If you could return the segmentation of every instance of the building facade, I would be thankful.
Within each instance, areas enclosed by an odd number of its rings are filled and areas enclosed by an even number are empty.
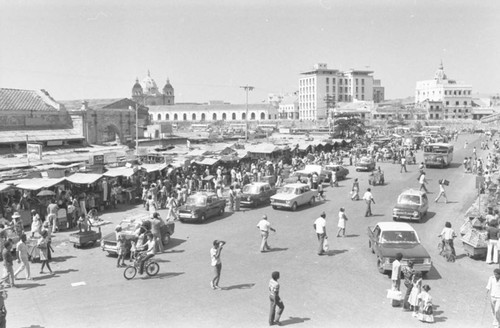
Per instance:
[[[449,79],[446,75],[442,63],[431,80],[418,81],[416,84],[415,99],[416,106],[420,107],[426,102],[435,104],[437,102],[442,104],[443,111],[442,116],[440,114],[440,119],[468,119],[472,118],[472,86],[455,80]]]
[[[332,108],[334,107],[336,102],[352,102],[353,100],[370,101],[374,101],[374,86],[373,71],[357,70],[340,71],[336,69],[329,69],[325,63],[314,64],[313,70],[301,73],[299,80],[299,115],[300,119],[309,120],[320,120],[325,119],[333,114]],[[383,88],[378,80],[376,87],[378,92],[376,96],[378,101],[383,95]]]
[[[298,97],[295,95],[286,95],[282,97],[278,107],[279,118],[281,119],[298,120],[299,118],[299,104]]]
[[[132,88],[132,100],[140,104],[145,106],[168,105],[175,105],[175,96],[174,89],[170,82],[168,78],[164,87],[160,92],[155,81],[151,76],[150,72],[148,70],[148,74],[140,83],[138,77]]]

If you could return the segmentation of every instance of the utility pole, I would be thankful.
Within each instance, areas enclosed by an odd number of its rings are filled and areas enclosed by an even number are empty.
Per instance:
[[[251,91],[255,88],[252,86],[245,85],[247,86],[240,86],[240,88],[244,89],[246,93],[246,106],[245,123],[246,127],[245,132],[245,141],[248,141],[248,95],[249,91]]]

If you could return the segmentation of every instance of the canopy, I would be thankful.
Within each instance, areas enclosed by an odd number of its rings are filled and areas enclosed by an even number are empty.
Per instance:
[[[95,182],[101,178],[102,176],[101,174],[89,173],[77,173],[65,178],[68,181],[75,184],[91,184]]]
[[[155,172],[156,171],[160,171],[166,168],[167,166],[167,164],[142,164],[141,167],[142,169],[146,170],[147,173]]]
[[[12,186],[7,184],[1,183],[0,183],[0,192],[2,192],[7,190]]]
[[[253,145],[246,147],[246,150],[251,153],[262,153],[269,154],[274,152],[279,149],[278,148],[276,145],[272,144],[262,143],[264,144],[259,144]]]
[[[60,183],[64,181],[66,179],[64,178],[32,178],[30,179],[23,179],[12,181],[12,185],[13,183],[17,188],[21,189],[30,190],[38,190],[44,188],[48,188]]]
[[[104,176],[109,177],[117,177],[121,176],[126,177],[130,177],[135,173],[133,168],[125,167],[119,167],[115,168],[112,168],[108,169],[108,171],[103,174]]]
[[[196,161],[194,162],[200,165],[206,165],[210,166],[213,165],[219,161],[219,159],[215,158],[205,158],[201,161]]]

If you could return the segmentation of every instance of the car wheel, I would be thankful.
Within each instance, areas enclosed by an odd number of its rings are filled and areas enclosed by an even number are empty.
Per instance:
[[[309,205],[312,206],[315,204],[315,197],[312,197],[310,201],[309,200]]]
[[[292,211],[296,211],[297,207],[297,203],[295,201],[292,205],[291,209]]]
[[[361,170],[357,169],[356,168],[356,172],[359,172]]]
[[[398,221],[398,218],[395,216],[393,216],[393,221]]]
[[[277,209],[278,207],[273,205],[272,207],[273,209]]]
[[[225,208],[223,207],[221,207],[219,214],[219,215],[223,215],[225,211]]]
[[[383,264],[380,258],[377,258],[377,266],[378,270],[381,274],[385,274],[388,272],[384,269]]]
[[[206,223],[206,214],[202,214],[200,218],[200,221],[204,223],[205,221]]]

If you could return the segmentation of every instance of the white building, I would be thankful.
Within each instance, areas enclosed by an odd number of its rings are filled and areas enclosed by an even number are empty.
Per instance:
[[[281,119],[285,119],[294,120],[299,119],[299,104],[298,97],[295,95],[286,95],[284,96],[283,96],[279,104],[278,112],[279,114],[279,118]]]
[[[332,113],[335,103],[340,102],[352,102],[353,100],[370,101],[374,101],[374,86],[373,71],[356,70],[340,71],[336,69],[328,69],[327,64],[315,64],[313,70],[301,73],[302,77],[299,80],[299,119],[310,120],[326,119]],[[378,80],[377,88],[378,94],[377,99],[380,100],[380,92],[384,90]]]
[[[442,63],[441,64],[432,80],[418,81],[416,84],[415,101],[417,108],[426,102],[441,102],[443,110],[441,119],[464,119],[471,118],[472,104],[472,86],[455,80],[448,79],[444,71]]]

